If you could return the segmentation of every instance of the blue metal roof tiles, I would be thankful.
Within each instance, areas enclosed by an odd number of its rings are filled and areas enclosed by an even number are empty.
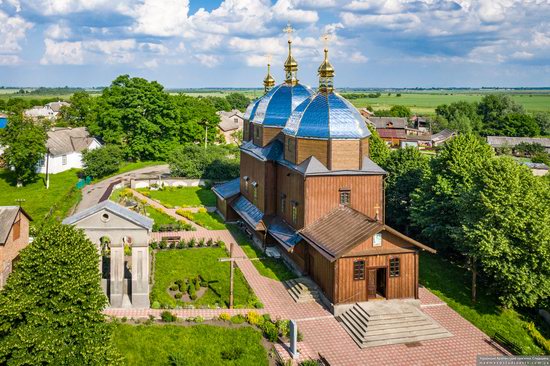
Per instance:
[[[344,98],[337,94],[332,93],[318,93],[309,97],[296,108],[290,117],[283,131],[285,134],[297,137],[327,139],[331,138],[338,139],[359,139],[369,136],[370,132],[364,120],[355,107]]]
[[[313,94],[312,89],[299,83],[294,86],[284,83],[274,87],[265,95],[251,105],[250,109],[249,120],[255,123],[271,127],[284,127],[293,110],[305,100]],[[245,113],[245,120],[248,114]]]
[[[234,179],[217,185],[212,187],[212,191],[218,196],[223,199],[229,198],[239,193],[240,191],[240,178],[236,178]]]
[[[241,196],[235,200],[230,204],[237,213],[251,226],[255,228],[262,219],[264,215],[262,211],[249,201],[243,196]]]

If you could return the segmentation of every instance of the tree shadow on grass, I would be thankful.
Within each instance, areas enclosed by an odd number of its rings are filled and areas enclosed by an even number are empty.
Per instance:
[[[202,205],[207,206],[215,206],[216,204],[216,199],[214,193],[209,189],[202,187],[201,187],[197,190],[196,194],[200,201]]]
[[[488,295],[488,289],[481,284],[478,278],[477,296],[477,300],[475,304],[471,302],[471,273],[467,270],[447,260],[436,254],[430,254],[422,252],[420,255],[420,271],[419,275],[421,284],[437,295],[441,295],[445,297],[444,301],[450,300],[459,305],[471,308],[481,315],[497,315],[501,313],[501,309],[497,303]]]

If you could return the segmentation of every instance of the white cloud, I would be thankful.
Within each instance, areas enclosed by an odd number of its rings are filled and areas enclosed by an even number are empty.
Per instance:
[[[318,21],[319,17],[317,12],[313,10],[303,10],[296,7],[295,1],[291,0],[278,0],[272,8],[275,18],[284,21],[288,21],[292,23],[314,23]]]
[[[354,51],[356,52],[352,52],[347,59],[349,61],[353,63],[364,63],[368,61],[368,57],[367,57],[360,52],[358,51]]]
[[[220,63],[222,59],[221,56],[214,55],[210,54],[196,54],[195,53],[194,58],[207,67],[212,68],[216,66]]]
[[[57,23],[58,24],[53,24],[46,28],[45,32],[44,32],[47,38],[59,40],[68,39],[71,35],[71,31],[70,27],[65,24]]]
[[[15,65],[19,64],[21,60],[20,60],[19,56],[15,55],[0,55],[0,65]]]
[[[87,51],[97,53],[101,55],[105,55],[107,63],[128,63],[134,60],[133,52],[136,48],[136,41],[133,39],[127,39],[123,40],[103,41],[96,40],[84,42],[84,47]]]
[[[189,7],[189,0],[146,0],[136,10],[136,25],[134,29],[135,32],[149,35],[167,37],[181,35],[187,22]]]
[[[45,39],[44,41],[46,49],[40,63],[45,65],[50,64],[71,64],[75,65],[84,63],[84,54],[82,46],[82,42],[60,42],[50,39]]]
[[[25,38],[26,32],[28,29],[32,28],[32,24],[16,14],[16,16],[10,16],[2,11],[0,9],[0,54],[19,52],[21,49],[19,42]]]

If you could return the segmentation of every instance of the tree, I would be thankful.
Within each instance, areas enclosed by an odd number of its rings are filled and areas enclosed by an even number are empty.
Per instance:
[[[229,105],[230,103],[231,109],[237,109],[241,111],[244,111],[247,107],[250,102],[250,99],[243,94],[241,93],[231,93],[225,97]]]
[[[445,127],[461,133],[469,133],[474,132],[479,133],[482,128],[482,122],[480,117],[477,112],[477,103],[469,103],[465,101],[458,101],[460,102],[455,102],[448,105],[447,104],[439,105],[436,109],[437,116],[443,117],[447,122]]]
[[[541,144],[535,143],[521,142],[514,147],[514,151],[520,153],[525,156],[532,156],[540,153],[544,153],[545,152],[545,148]]]
[[[478,170],[474,180],[474,186],[464,200],[463,209],[466,213],[464,224],[465,239],[463,245],[470,255],[476,259],[490,287],[503,305],[510,307],[514,306],[533,307],[540,301],[550,296],[550,223],[550,186],[540,178],[533,175],[528,168],[521,166],[511,159],[504,157],[486,160],[482,168]]]
[[[497,124],[502,117],[510,113],[516,113],[523,114],[524,110],[522,106],[513,101],[510,96],[502,94],[490,94],[483,97],[477,107],[478,113],[481,117],[484,124]]]
[[[390,110],[391,116],[398,117],[404,117],[409,118],[412,114],[410,108],[402,105],[393,105]]]
[[[222,97],[214,96],[208,96],[204,98],[202,98],[210,102],[213,107],[214,107],[216,111],[229,111],[232,109],[231,105],[226,98]]]
[[[31,182],[37,178],[37,166],[40,160],[43,159],[46,152],[46,141],[47,137],[45,128],[31,120],[18,115],[14,115],[9,118],[6,128],[0,139],[0,145],[7,146],[2,156],[8,166],[12,167],[16,179],[18,184],[23,184]]]
[[[83,232],[68,226],[55,223],[43,227],[32,243],[22,251],[15,269],[11,274],[4,289],[0,293],[0,364],[27,365],[49,364],[60,365],[103,365],[120,364],[120,359],[112,343],[112,325],[107,323],[102,312],[108,302],[100,287],[99,257],[95,246],[85,237]]]
[[[485,128],[485,133],[488,135],[520,136],[536,136],[540,134],[540,128],[535,120],[531,115],[520,113],[509,113],[504,115],[499,120],[488,122]]]
[[[209,101],[203,98],[197,98],[181,94],[176,96],[171,97],[176,109],[176,124],[180,143],[204,143],[207,126],[208,128],[208,134],[207,138],[208,142],[212,142],[219,141],[218,131],[217,127],[221,118],[217,115],[216,110]]]
[[[550,114],[548,113],[538,112],[540,113],[536,113],[534,117],[536,122],[540,129],[542,135],[550,135]]]
[[[379,165],[383,166],[390,153],[390,150],[385,141],[381,139],[376,130],[372,125],[368,125],[371,135],[369,139],[369,156],[372,161]]]
[[[429,174],[429,159],[415,147],[406,147],[408,148],[392,150],[383,167],[388,173],[385,183],[386,207],[386,217],[389,224],[410,235],[410,218],[411,196],[422,184]]]
[[[411,210],[411,222],[419,228],[424,239],[441,249],[455,251],[459,251],[458,244],[462,238],[461,206],[460,204],[463,194],[471,189],[475,172],[483,165],[485,161],[493,156],[493,152],[488,144],[472,134],[462,134],[449,141],[438,151],[437,156],[430,161],[430,175],[413,195]]]
[[[165,93],[162,85],[154,81],[150,82],[141,78],[131,78],[127,75],[123,75],[116,78],[109,87],[104,89],[102,94],[97,101],[97,119],[90,127],[90,132],[101,137],[108,144],[120,145],[127,158],[134,160],[159,160],[165,158],[169,152],[178,145],[178,131],[176,123],[176,109],[169,94]]]
[[[238,148],[227,145],[219,145],[209,146],[207,150],[203,147],[195,144],[186,144],[171,153],[168,160],[172,174],[176,176],[191,178],[222,179],[231,179],[239,176],[239,167]]]
[[[108,145],[92,150],[85,150],[83,153],[83,158],[84,174],[96,178],[101,178],[115,172],[119,169],[122,158],[122,152],[118,146],[114,145]]]
[[[63,106],[60,111],[61,119],[69,126],[77,127],[86,126],[86,127],[93,123],[95,119],[95,98],[91,96],[86,91],[77,91],[70,97],[70,106]]]

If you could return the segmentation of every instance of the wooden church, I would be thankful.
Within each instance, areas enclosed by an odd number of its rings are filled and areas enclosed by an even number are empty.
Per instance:
[[[286,77],[285,82],[277,86],[269,70],[264,82],[265,94],[250,104],[245,114],[243,141],[241,148],[240,177],[212,188],[217,196],[217,208],[226,221],[240,221],[256,243],[264,249],[275,245],[288,263],[315,281],[333,305],[380,299],[418,298],[419,250],[436,251],[385,225],[384,198],[384,179],[386,172],[369,158],[369,130],[365,121],[353,105],[333,90],[334,70],[328,59],[328,50],[324,49],[324,60],[318,69],[319,87],[317,91],[299,83],[297,77],[298,64],[292,55],[290,39],[288,45],[288,57],[284,65]]]

